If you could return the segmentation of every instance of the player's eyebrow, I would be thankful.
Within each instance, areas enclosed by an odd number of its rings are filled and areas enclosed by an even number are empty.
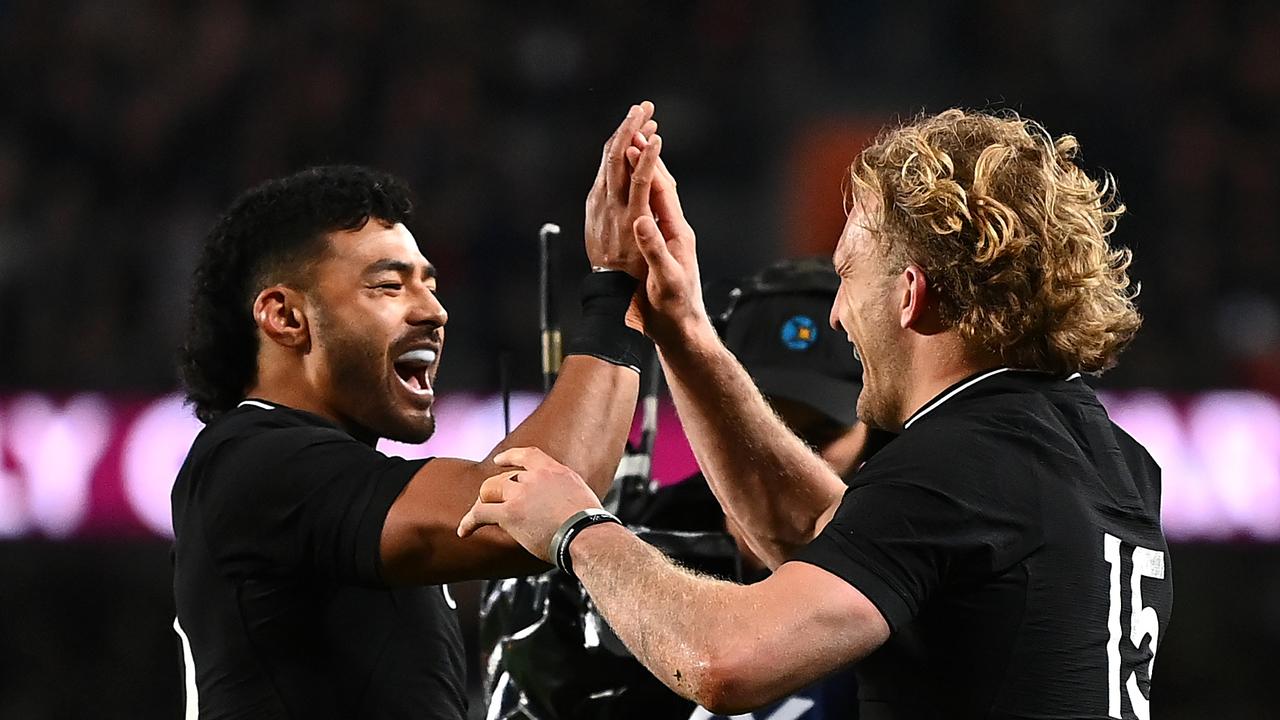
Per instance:
[[[413,275],[416,266],[408,262],[391,258],[384,258],[373,262],[365,268],[364,275],[371,275],[383,272],[393,272],[404,275]],[[437,278],[437,271],[434,265],[429,262],[422,266],[421,273],[424,280]]]
[[[838,242],[831,259],[833,269],[839,274],[845,269],[849,259],[849,251],[842,240]]]

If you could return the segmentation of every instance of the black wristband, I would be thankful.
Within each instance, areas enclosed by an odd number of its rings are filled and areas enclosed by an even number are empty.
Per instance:
[[[621,524],[620,520],[615,516],[602,508],[592,508],[577,512],[564,522],[550,540],[548,548],[548,554],[554,565],[566,574],[577,579],[573,572],[569,548],[571,542],[581,531],[593,525],[610,522]]]
[[[581,286],[582,316],[580,323],[566,345],[566,355],[589,355],[639,372],[651,343],[643,334],[627,326],[625,322],[626,314],[639,281],[622,271],[591,272],[584,279]]]

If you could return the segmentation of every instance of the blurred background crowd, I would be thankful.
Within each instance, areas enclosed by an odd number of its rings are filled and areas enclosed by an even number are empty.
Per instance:
[[[185,324],[188,283],[204,234],[236,194],[261,181],[319,163],[364,162],[404,176],[416,191],[418,214],[412,228],[441,275],[441,295],[452,316],[440,385],[445,395],[486,395],[497,389],[499,354],[511,351],[516,388],[537,388],[536,231],[547,220],[562,224],[568,323],[575,308],[568,282],[585,263],[581,248],[582,207],[605,139],[633,101],[655,100],[669,162],[698,235],[705,281],[750,273],[779,256],[830,253],[842,221],[841,174],[859,148],[885,123],[953,106],[1011,109],[1080,138],[1090,171],[1114,173],[1128,210],[1115,239],[1133,249],[1146,325],[1118,367],[1096,383],[1111,391],[1157,387],[1156,405],[1216,388],[1280,390],[1280,2],[1176,0],[1164,3],[870,0],[700,0],[696,2],[384,0],[351,1],[0,0],[0,491],[0,507],[37,474],[17,461],[18,409],[41,422],[56,415],[53,402],[17,403],[26,393],[54,399],[93,390],[117,403],[146,402],[178,388],[173,358]],[[182,690],[169,587],[168,539],[154,535],[57,541],[17,527],[17,539],[0,543],[0,718],[174,717]],[[1184,543],[1171,552],[1178,582],[1171,637],[1162,641],[1154,706],[1160,718],[1277,717],[1273,676],[1280,650],[1280,543]],[[1227,513],[1280,493],[1279,429],[1270,445],[1246,457],[1270,463],[1215,475]],[[113,419],[113,449],[136,407]],[[98,475],[128,464],[114,448]],[[1164,435],[1168,449],[1195,434],[1189,431]]]
[[[146,2],[2,2],[0,11],[0,385],[164,391],[175,386],[172,349],[181,338],[188,278],[203,234],[234,195],[259,181],[317,163],[361,161],[408,178],[420,201],[415,232],[442,273],[442,294],[454,317],[443,381],[445,389],[485,389],[495,385],[497,353],[508,348],[531,358],[516,379],[532,387],[535,378],[534,231],[548,219],[565,226],[568,263],[578,263],[582,207],[604,137],[632,101],[653,98],[711,279],[748,271],[796,247],[826,253],[834,243],[831,226],[811,224],[796,208],[840,209],[840,175],[796,182],[811,157],[805,141],[954,105],[1013,109],[1081,139],[1089,167],[1113,172],[1130,210],[1116,237],[1134,249],[1147,327],[1109,383],[1188,388],[1243,386],[1280,390],[1280,139],[1280,6],[1270,2],[1034,3],[993,0],[960,3],[819,1],[791,3],[714,0],[696,3],[564,2]],[[841,168],[858,147],[827,148]]]

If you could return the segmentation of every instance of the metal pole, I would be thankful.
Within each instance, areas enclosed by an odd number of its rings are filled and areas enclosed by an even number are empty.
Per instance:
[[[511,433],[510,401],[511,397],[510,374],[510,354],[509,350],[503,350],[499,357],[499,379],[502,402],[504,438]]]
[[[558,315],[556,264],[552,256],[551,237],[560,235],[561,227],[554,223],[546,223],[539,229],[539,291],[542,371],[544,392],[549,392],[559,371],[563,355],[560,324]]]

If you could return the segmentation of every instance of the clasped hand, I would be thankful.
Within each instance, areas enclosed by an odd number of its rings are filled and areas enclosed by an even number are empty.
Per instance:
[[[483,481],[477,501],[461,520],[457,533],[464,538],[486,525],[498,525],[532,554],[549,563],[546,546],[562,523],[579,510],[601,507],[600,501],[579,475],[536,447],[511,448],[495,456],[493,462],[505,469]]]

